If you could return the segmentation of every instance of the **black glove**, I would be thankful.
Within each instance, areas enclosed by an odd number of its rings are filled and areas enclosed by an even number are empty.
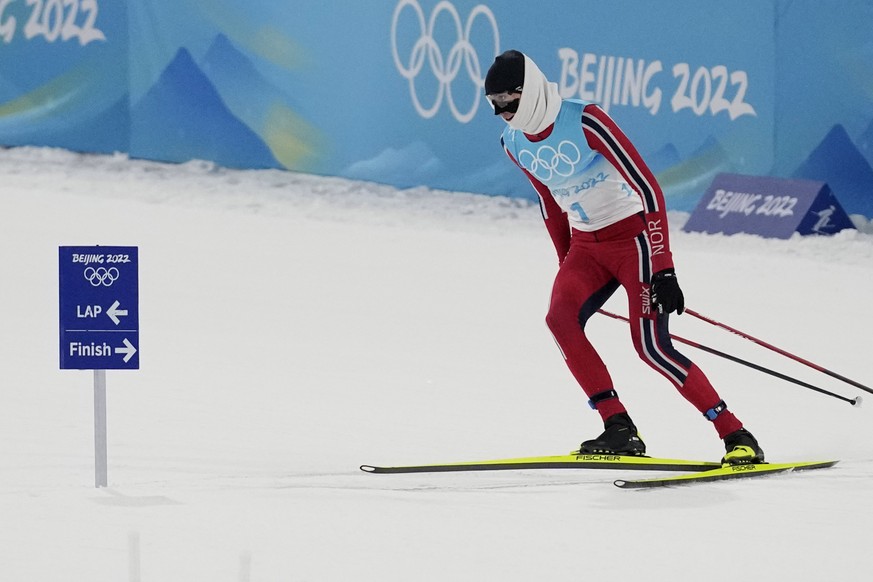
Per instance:
[[[658,313],[671,313],[675,311],[679,314],[684,313],[684,296],[677,279],[674,268],[669,268],[657,272],[652,276],[651,283],[651,301],[653,306],[657,309]]]

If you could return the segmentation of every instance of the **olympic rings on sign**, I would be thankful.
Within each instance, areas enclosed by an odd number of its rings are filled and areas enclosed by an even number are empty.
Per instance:
[[[112,285],[119,277],[119,270],[115,267],[106,268],[104,267],[87,267],[84,271],[84,277],[92,286],[97,287],[102,285],[108,287]]]
[[[444,96],[455,119],[462,123],[467,123],[475,117],[481,98],[481,89],[484,85],[484,72],[478,53],[470,41],[471,29],[478,16],[483,16],[491,26],[494,41],[493,55],[487,55],[486,68],[499,53],[499,34],[496,19],[488,7],[481,4],[475,6],[469,15],[463,30],[459,13],[451,2],[443,0],[437,4],[426,24],[424,13],[417,0],[401,0],[396,6],[393,16],[391,31],[392,52],[395,64],[401,75],[409,81],[410,94],[416,110],[425,119],[432,118],[440,108]],[[418,20],[419,36],[413,47],[407,64],[402,63],[397,46],[397,29],[399,16],[406,6],[411,8]],[[467,111],[460,111],[453,98],[452,87],[460,72],[462,64],[475,87],[473,102]],[[439,86],[434,103],[429,107],[423,106],[416,92],[415,80],[425,66],[425,59]],[[437,19],[445,11],[453,21],[457,39],[445,58],[433,35]]]

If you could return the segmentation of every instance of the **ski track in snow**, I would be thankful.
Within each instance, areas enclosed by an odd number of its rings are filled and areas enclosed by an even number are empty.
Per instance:
[[[842,459],[833,469],[659,490],[621,491],[613,479],[656,476],[659,472],[560,470],[371,476],[358,470],[360,463],[387,465],[563,453],[602,429],[566,370],[542,321],[557,261],[534,202],[420,188],[408,189],[286,172],[228,170],[203,162],[174,165],[40,148],[17,148],[0,151],[4,333],[0,334],[0,462],[0,515],[0,580],[570,580],[612,578],[644,580],[750,580],[854,580],[873,567],[867,539],[873,517],[873,424],[868,407],[858,408],[683,346],[755,434],[772,461]],[[770,240],[758,237],[690,234],[678,230],[688,215],[671,213],[672,244],[680,281],[692,308],[868,385],[873,381],[867,354],[873,314],[867,307],[873,271],[873,236],[868,222],[854,217],[861,230],[831,237]],[[107,373],[110,487],[93,488],[92,380],[89,373],[57,370],[57,246],[90,244],[137,245],[140,249],[141,370]],[[667,383],[637,360],[623,324],[600,317],[588,326],[653,456],[718,459],[721,446],[711,428]],[[862,392],[688,316],[672,318],[673,332],[852,398]],[[606,308],[624,313],[624,297],[616,296]],[[601,545],[626,548],[603,555]]]

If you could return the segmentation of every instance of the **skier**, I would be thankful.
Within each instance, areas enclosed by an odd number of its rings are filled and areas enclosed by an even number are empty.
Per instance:
[[[544,222],[557,251],[560,266],[555,279],[546,321],[571,371],[604,422],[604,433],[582,443],[578,452],[643,455],[647,449],[616,390],[608,370],[585,334],[586,323],[621,285],[627,292],[633,344],[641,359],[672,382],[682,395],[711,422],[726,446],[723,464],[763,463],[764,454],[756,439],[727,407],[702,371],[672,346],[668,326],[669,314],[684,312],[684,297],[675,273],[670,246],[665,203],[660,186],[628,138],[602,108],[591,102],[561,98],[556,83],[550,83],[532,59],[517,50],[508,50],[497,57],[485,77],[485,94],[494,111],[508,123],[500,139],[507,155],[524,172],[538,194]]]

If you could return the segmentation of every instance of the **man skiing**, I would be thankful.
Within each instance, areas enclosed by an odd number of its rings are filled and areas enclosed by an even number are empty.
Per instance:
[[[604,421],[604,433],[581,444],[579,452],[645,455],[646,447],[620,399],[607,368],[585,334],[586,323],[621,285],[628,295],[632,342],[641,359],[672,382],[679,392],[711,422],[726,446],[722,463],[736,464],[764,462],[764,453],[753,436],[726,406],[701,369],[673,347],[668,329],[669,313],[684,311],[684,297],[677,280],[670,249],[666,209],[660,186],[628,138],[602,108],[594,103],[560,97],[557,84],[549,82],[534,62],[520,51],[510,50],[499,55],[485,76],[485,93],[495,112],[508,122],[500,140],[507,154],[525,174],[537,192],[545,224],[556,249],[560,267],[555,280],[546,321],[572,373]]]

